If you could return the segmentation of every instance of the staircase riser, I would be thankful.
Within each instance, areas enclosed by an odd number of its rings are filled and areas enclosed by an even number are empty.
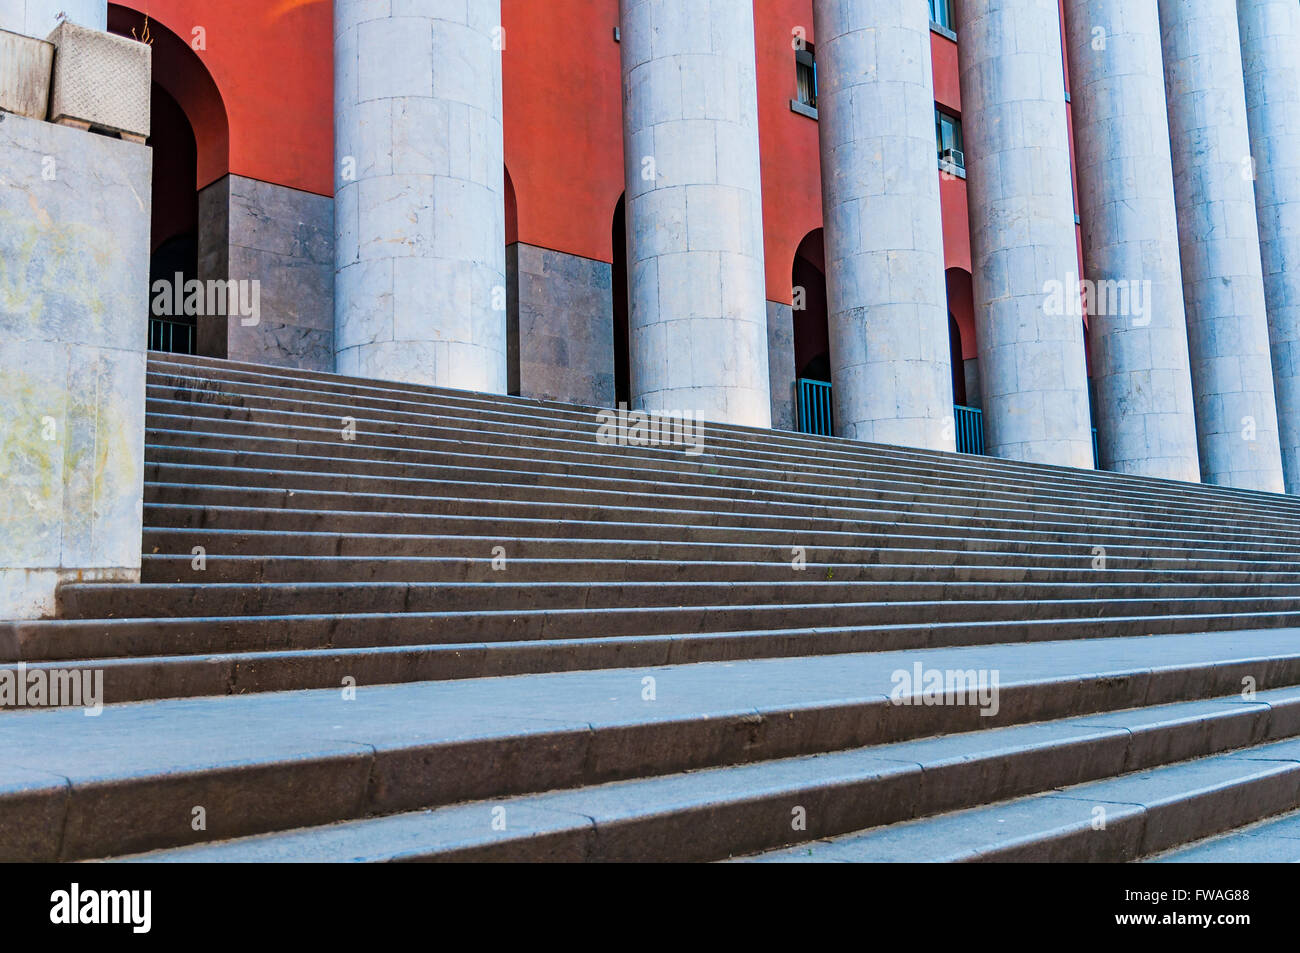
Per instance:
[[[147,584],[273,584],[319,582],[437,582],[498,583],[507,578],[513,582],[583,582],[593,579],[636,582],[788,582],[792,576],[790,565],[782,563],[685,563],[678,561],[578,561],[509,559],[502,568],[493,569],[493,559],[402,559],[327,557],[240,558],[206,555],[202,569],[195,569],[194,555],[145,556],[141,581]],[[906,581],[1075,583],[1082,584],[1140,581],[1144,584],[1247,585],[1284,583],[1300,586],[1300,573],[1238,572],[1178,569],[1148,570],[1150,562],[1109,558],[1107,571],[1092,570],[1087,560],[1075,560],[1076,565],[1032,565],[1001,554],[980,554],[961,558],[962,565],[809,563],[806,572],[814,579],[832,578],[838,582],[863,581],[902,582]]]
[[[785,563],[792,552],[788,546],[724,542],[700,543],[642,540],[550,538],[524,536],[461,536],[224,530],[213,528],[168,527],[155,525],[144,530],[144,553],[187,555],[188,561],[197,545],[210,555],[243,556],[334,556],[351,558],[412,557],[466,558],[466,554],[490,555],[496,546],[506,546],[511,559],[577,559],[695,561],[724,560]],[[1042,562],[1091,566],[1095,557],[1091,546],[1015,540],[988,541],[967,537],[881,536],[863,537],[861,546],[804,546],[808,564],[859,564],[908,562],[920,565],[964,564],[983,556],[991,561]],[[1107,565],[1117,568],[1230,571],[1243,566],[1242,558],[1224,558],[1227,551],[1184,547],[1174,548],[1115,545],[1107,547]],[[1300,569],[1300,560],[1290,562],[1276,555],[1255,553],[1248,562],[1271,572]]]

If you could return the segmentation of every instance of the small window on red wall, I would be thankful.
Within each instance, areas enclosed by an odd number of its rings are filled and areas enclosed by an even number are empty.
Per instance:
[[[813,45],[807,45],[805,49],[796,50],[796,73],[798,102],[813,109],[817,109],[817,70]]]

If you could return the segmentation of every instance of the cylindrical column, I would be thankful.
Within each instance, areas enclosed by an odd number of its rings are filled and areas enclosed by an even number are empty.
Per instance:
[[[818,68],[818,98],[831,362],[837,435],[850,439],[954,451],[953,399],[938,171],[936,157],[929,19],[926,5],[912,0],[874,0],[870,4],[819,0],[814,5]]]
[[[1200,472],[1179,255],[1157,0],[1065,0],[1080,209],[1082,219],[1100,458],[1106,470],[1199,483]]]
[[[505,224],[499,0],[454,4],[393,4],[354,0],[335,0],[336,228],[335,346],[337,370],[345,374],[495,393],[506,392]]]
[[[994,456],[1090,469],[1094,467],[1073,210],[1073,197],[1058,0],[963,0],[957,5],[964,141],[966,148],[976,322],[987,451]]]
[[[1282,492],[1283,484],[1246,111],[1235,0],[1159,0],[1184,292],[1203,478],[1208,482],[1231,487]]]
[[[1255,198],[1270,338],[1280,445],[1286,491],[1300,495],[1300,120],[1300,5],[1293,0],[1239,0],[1237,7],[1242,49],[1248,119],[1256,175]]]
[[[759,427],[771,425],[754,33],[752,0],[620,0],[629,274],[629,327],[632,399],[637,409],[692,412],[707,420]]]

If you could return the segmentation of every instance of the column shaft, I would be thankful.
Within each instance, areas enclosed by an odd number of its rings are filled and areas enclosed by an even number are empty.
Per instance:
[[[1078,272],[1059,14],[1056,0],[964,0],[958,6],[963,127],[966,148],[976,322],[987,450],[992,456],[1092,469],[1093,457],[1082,320],[1078,303]]]
[[[1181,257],[1202,472],[1206,482],[1233,487],[1282,492],[1283,484],[1254,191],[1235,0],[1159,0]]]
[[[401,15],[369,0],[335,0],[336,134],[336,224],[335,361],[339,373],[504,394],[507,384],[504,175],[500,54],[495,39],[500,20],[499,0],[454,4],[403,4]]]
[[[1300,5],[1292,0],[1239,0],[1237,7],[1242,50],[1248,120],[1256,174],[1255,197],[1271,349],[1280,444],[1286,490],[1300,495],[1300,121]]]
[[[708,420],[760,427],[771,423],[754,34],[752,0],[621,0],[621,46],[624,105],[632,401],[638,409],[691,411]]]
[[[1200,474],[1179,254],[1157,0],[1066,0],[1065,9],[1086,277],[1090,294],[1090,336],[1101,464],[1107,470],[1199,483]]]
[[[929,20],[926,5],[912,0],[874,0],[870,4],[820,0],[814,4],[818,67],[818,104],[825,230],[830,348],[837,434],[850,439],[954,451],[953,399],[936,142]]]

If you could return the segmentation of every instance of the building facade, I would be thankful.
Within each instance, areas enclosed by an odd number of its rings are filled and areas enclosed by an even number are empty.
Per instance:
[[[1293,237],[1300,229],[1287,104],[1300,100],[1300,11],[1293,0],[498,0],[454,4],[324,0],[152,0],[146,3],[0,1],[0,29],[43,36],[58,14],[153,44],[151,280],[257,282],[260,313],[153,314],[152,346],[268,364],[590,404],[697,412],[704,419],[1049,463],[1272,491],[1300,491],[1300,402]]]

